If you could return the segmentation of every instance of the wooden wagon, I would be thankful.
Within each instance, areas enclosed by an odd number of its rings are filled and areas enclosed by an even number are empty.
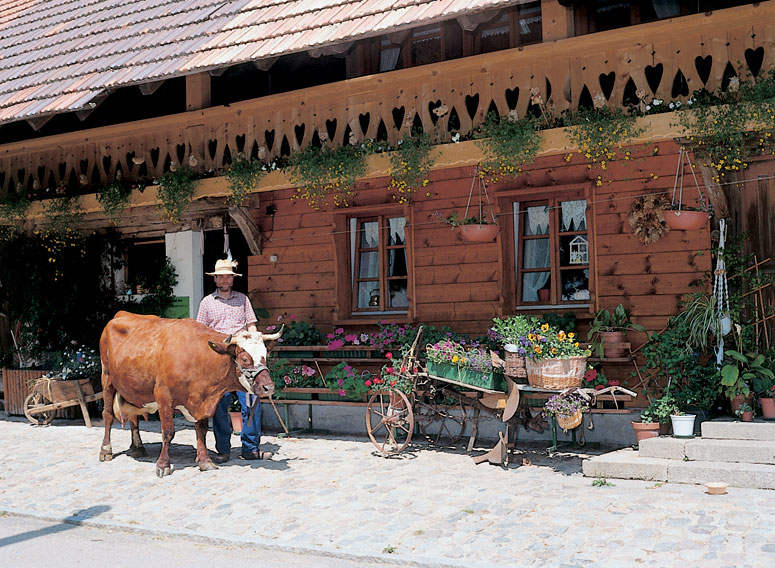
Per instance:
[[[61,380],[44,376],[36,380],[24,402],[24,414],[33,425],[45,425],[50,423],[59,409],[80,405],[81,410],[86,426],[91,428],[91,422],[86,403],[101,400],[103,396],[103,392],[96,392],[91,379],[69,380]]]

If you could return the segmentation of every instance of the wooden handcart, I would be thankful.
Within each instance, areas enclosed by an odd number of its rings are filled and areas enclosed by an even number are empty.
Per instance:
[[[540,431],[550,426],[539,414],[534,416],[526,405],[520,406],[520,393],[526,390],[526,395],[547,397],[559,393],[579,392],[584,398],[593,398],[598,394],[592,389],[540,389],[518,384],[506,375],[507,392],[493,390],[430,374],[417,356],[417,346],[422,334],[422,326],[408,354],[397,366],[400,378],[412,380],[413,388],[408,394],[394,389],[387,389],[374,393],[368,402],[366,412],[366,426],[369,437],[380,452],[387,455],[400,453],[410,444],[414,433],[418,431],[432,444],[438,445],[442,442],[457,443],[463,436],[467,423],[471,421],[471,434],[466,448],[469,452],[473,449],[478,431],[479,416],[483,412],[493,415],[507,425],[505,435],[499,431],[499,440],[493,448],[484,454],[473,458],[476,463],[486,462],[508,465],[508,444],[511,428],[515,429],[521,424]],[[623,393],[622,400],[636,394],[620,387],[610,387],[604,390],[616,400],[616,391]],[[549,451],[557,449],[556,421],[551,422],[553,444]],[[579,444],[585,443],[580,437]]]
[[[24,414],[33,425],[45,425],[50,423],[59,409],[80,405],[81,410],[86,426],[91,428],[91,422],[86,404],[103,398],[103,392],[94,392],[94,387],[90,379],[72,380],[59,380],[44,376],[36,380],[24,402]]]

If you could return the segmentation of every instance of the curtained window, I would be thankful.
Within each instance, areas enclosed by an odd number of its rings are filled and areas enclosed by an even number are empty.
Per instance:
[[[587,204],[585,199],[548,198],[540,200],[513,203],[515,219],[517,286],[516,295],[517,305],[554,305],[588,303],[590,299],[589,284],[589,245],[587,227]]]
[[[408,307],[407,291],[408,283],[408,269],[405,228],[406,222],[404,217],[378,216],[360,219],[351,219],[351,246],[353,261],[353,312],[374,312],[405,311]]]

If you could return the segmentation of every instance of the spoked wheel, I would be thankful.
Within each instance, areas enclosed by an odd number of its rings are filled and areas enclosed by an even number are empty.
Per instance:
[[[55,409],[42,412],[36,412],[36,409],[49,404],[39,392],[33,392],[27,396],[24,402],[24,414],[33,425],[47,425],[52,421],[56,413]]]
[[[389,392],[380,392],[373,394],[367,405],[366,426],[368,434],[372,442],[382,453],[390,455],[399,453],[410,443],[414,426],[414,418],[411,404],[408,398],[403,392],[393,391]]]
[[[464,432],[467,420],[465,407],[461,401],[455,401],[453,405],[441,405],[432,400],[428,402],[417,402],[415,406],[416,410],[416,421],[420,431],[429,442],[436,445],[443,441],[454,445],[460,440]]]

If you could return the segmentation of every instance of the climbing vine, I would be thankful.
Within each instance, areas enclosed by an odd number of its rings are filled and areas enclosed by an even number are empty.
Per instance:
[[[104,212],[112,224],[116,225],[120,216],[129,204],[130,199],[131,189],[123,185],[120,180],[116,179],[106,186],[97,194],[97,198]]]
[[[180,167],[175,171],[171,171],[163,175],[160,181],[161,185],[158,187],[157,194],[161,202],[159,207],[165,219],[177,223],[180,219],[187,206],[192,202],[194,194],[198,181],[194,172],[187,167]]]
[[[243,153],[239,153],[234,161],[224,175],[225,175],[230,192],[228,199],[229,203],[236,206],[242,204],[250,193],[256,189],[260,181],[267,172],[267,168],[261,161],[248,159]]]
[[[489,177],[490,181],[496,182],[503,177],[514,177],[523,174],[523,166],[534,161],[540,146],[539,124],[536,118],[530,117],[518,118],[514,112],[500,118],[493,113],[488,114],[485,121],[478,129],[477,143],[487,156],[481,165],[480,170],[481,174]]]
[[[412,135],[406,135],[398,142],[398,146],[390,155],[390,165],[388,174],[392,177],[388,187],[393,197],[398,203],[405,203],[411,200],[415,192],[421,187],[425,187],[429,184],[428,174],[435,160],[430,155],[434,145],[431,136],[427,133],[415,131]]]
[[[12,225],[17,221],[24,218],[31,204],[30,200],[23,193],[9,192],[9,194],[0,199],[0,224]]]

